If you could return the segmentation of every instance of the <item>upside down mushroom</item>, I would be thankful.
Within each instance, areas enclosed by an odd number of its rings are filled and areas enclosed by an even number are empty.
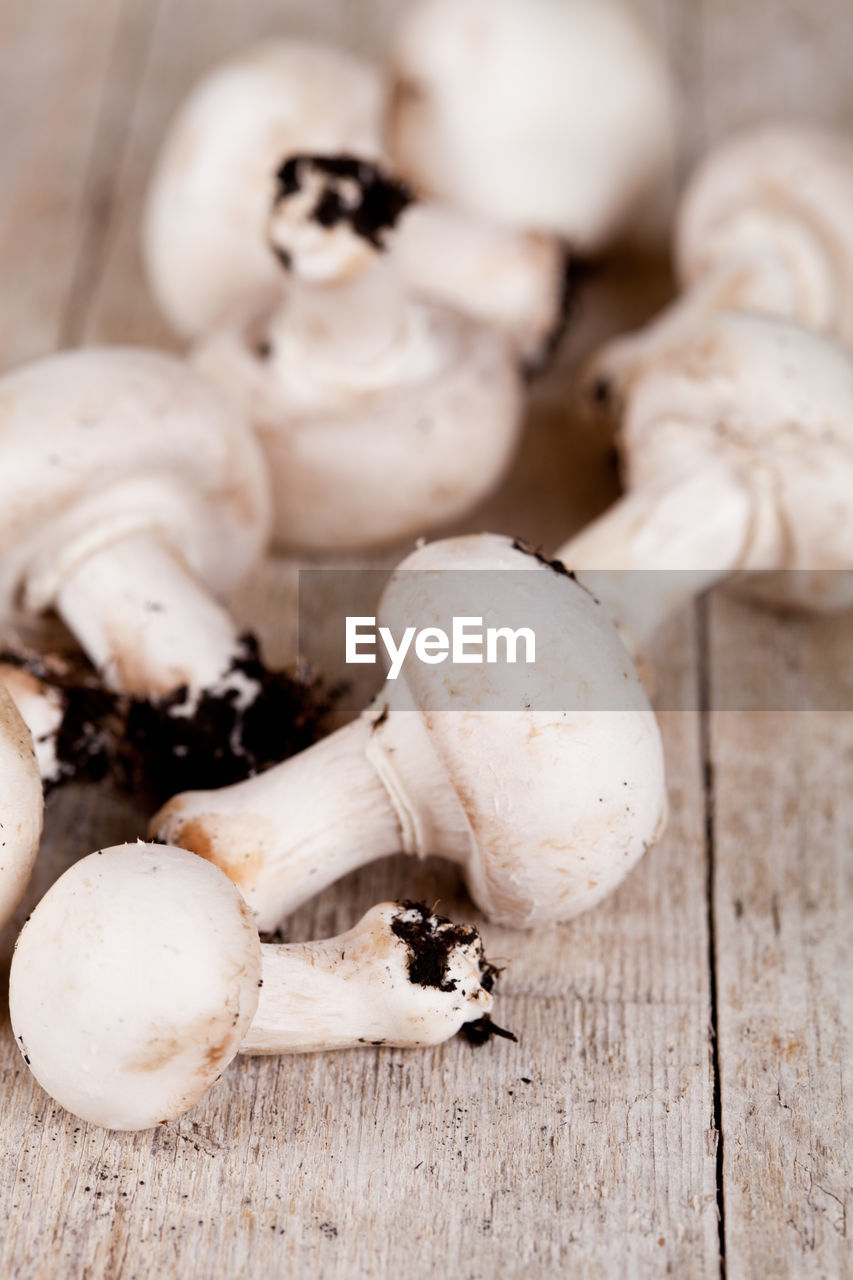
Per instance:
[[[411,903],[374,906],[351,930],[327,941],[281,945],[261,944],[251,916],[238,891],[219,870],[183,849],[130,843],[90,854],[64,873],[37,906],[19,936],[10,973],[10,1013],[17,1046],[37,1080],[54,1099],[78,1117],[112,1129],[139,1130],[176,1118],[201,1099],[237,1054],[301,1053],[371,1044],[415,1047],[439,1044],[472,1023],[486,1036],[496,970],[486,961],[476,928],[456,925]]]
[[[853,350],[853,140],[821,130],[772,124],[724,140],[703,160],[680,201],[675,228],[675,266],[682,294],[667,310],[638,332],[609,341],[590,362],[584,378],[591,400],[606,412],[617,414],[630,383],[640,370],[701,329],[717,311],[753,311],[788,318],[837,340],[841,345]]]
[[[0,684],[0,927],[6,924],[24,894],[37,855],[42,828],[43,796],[40,775],[29,732],[7,691]]]
[[[287,283],[268,250],[265,231],[276,190],[276,175],[289,156],[350,154],[378,164],[384,156],[388,85],[380,69],[346,52],[318,42],[280,39],[263,43],[231,59],[204,76],[179,109],[156,162],[147,197],[142,232],[143,255],[154,298],[170,324],[184,337],[196,337],[246,311],[278,300]],[[391,251],[408,289],[504,330],[526,358],[536,361],[562,323],[564,252],[551,236],[516,231],[427,200],[404,212]]]
[[[848,607],[853,597],[853,359],[832,342],[789,321],[734,312],[710,317],[705,325],[637,371],[626,389],[621,445],[626,493],[614,506],[563,545],[556,554],[601,599],[632,643],[644,647],[660,625],[701,591],[741,569],[740,586],[772,604],[819,611]]]
[[[269,232],[272,247],[292,277],[285,297],[272,310],[216,332],[194,349],[193,364],[250,416],[269,463],[274,498],[276,542],[320,551],[346,549],[402,540],[465,513],[496,486],[510,462],[520,431],[521,387],[512,352],[496,332],[443,309],[408,299],[385,243],[410,196],[407,190],[367,162],[353,157],[301,156],[289,157],[280,172]]]
[[[133,348],[92,348],[45,357],[4,376],[0,382],[0,472],[7,480],[0,520],[0,615],[58,613],[110,689],[135,701],[134,727],[165,760],[164,771],[197,768],[245,777],[270,726],[261,722],[265,707],[279,708],[294,683],[262,668],[253,640],[242,636],[220,599],[234,591],[262,555],[270,529],[269,487],[261,453],[248,427],[201,376],[173,357]]]
[[[552,642],[544,651],[538,636],[535,665],[523,668],[511,705],[502,702],[501,677],[493,665],[408,665],[398,677],[359,718],[290,760],[239,786],[176,796],[151,822],[152,835],[213,860],[240,886],[261,928],[271,928],[303,902],[355,867],[394,852],[450,858],[462,867],[473,900],[491,920],[522,928],[568,919],[598,902],[620,881],[664,828],[666,806],[662,748],[658,726],[638,677],[604,609],[571,577],[500,536],[478,535],[429,543],[401,562],[383,594],[377,616],[390,629],[419,620],[431,626],[457,601],[464,607],[478,580],[490,607],[534,608]]]

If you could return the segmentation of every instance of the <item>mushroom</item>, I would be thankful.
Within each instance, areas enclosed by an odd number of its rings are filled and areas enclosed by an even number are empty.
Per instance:
[[[410,197],[408,191],[368,162],[349,157],[293,156],[281,167],[269,232],[273,250],[292,275],[285,299],[270,311],[217,331],[195,348],[193,364],[250,415],[270,466],[275,504],[275,536],[277,544],[326,551],[397,541],[464,514],[496,486],[509,465],[520,432],[521,386],[514,359],[505,341],[494,331],[439,308],[408,299],[384,242]]]
[[[263,946],[240,894],[217,868],[180,849],[140,844],[119,845],[84,857],[63,874],[37,906],[19,936],[10,971],[10,1014],[16,1043],[37,1080],[58,1103],[82,1119],[113,1129],[138,1130],[177,1118],[202,1098],[237,1054],[300,1053],[373,1044],[413,1047],[439,1044],[466,1025],[488,1019],[496,970],[486,962],[477,929],[453,924],[410,903],[377,905],[352,929],[329,941]]]
[[[246,776],[258,741],[269,736],[269,726],[256,723],[268,698],[278,706],[288,678],[267,673],[258,660],[253,640],[240,637],[235,622],[216,598],[234,590],[260,557],[270,531],[268,480],[258,446],[244,423],[199,375],[174,358],[129,347],[70,351],[34,362],[0,379],[0,474],[7,479],[0,519],[0,615],[37,614],[52,608],[60,615],[110,689],[137,701],[130,728],[156,751],[175,746],[165,770],[218,767],[223,777]]]
[[[578,253],[596,252],[637,217],[637,203],[659,188],[672,167],[674,144],[673,103],[667,68],[635,16],[615,0],[420,0],[406,9],[394,34],[391,63],[395,80],[390,122],[390,148],[395,167],[423,193],[491,221],[520,230],[545,232],[562,238]]]
[[[37,855],[42,828],[43,796],[40,775],[29,732],[6,689],[0,685],[0,927],[6,924],[23,896]]]
[[[434,542],[415,551],[395,570],[379,604],[379,621],[397,635],[403,623],[434,628],[437,620],[470,614],[478,597],[481,611],[535,621],[536,659],[509,682],[506,669],[483,663],[408,663],[361,716],[303,753],[241,785],[177,796],[152,820],[151,834],[214,861],[239,885],[261,929],[271,928],[303,902],[355,867],[399,850],[418,856],[439,855],[461,864],[474,902],[490,919],[516,927],[533,927],[570,918],[603,899],[658,837],[665,821],[664,768],[659,730],[638,677],[605,612],[572,577],[503,537],[483,534]]]
[[[149,189],[143,223],[143,254],[153,295],[170,324],[184,337],[195,338],[239,314],[264,306],[280,297],[286,282],[268,250],[265,231],[276,188],[276,175],[289,155],[349,153],[374,162],[382,160],[388,86],[379,68],[328,45],[298,40],[268,41],[217,67],[200,81],[177,113],[156,163]],[[419,294],[503,329],[530,362],[539,359],[562,324],[563,251],[552,238],[500,227],[427,201],[404,213],[392,251],[407,286]]]
[[[596,593],[635,644],[645,646],[661,623],[700,591],[740,569],[749,572],[740,585],[771,604],[825,611],[853,604],[853,442],[853,360],[833,343],[785,319],[721,312],[648,365],[639,366],[628,386],[620,439],[627,493],[606,513],[567,542],[556,554]]]
[[[617,415],[631,379],[642,368],[704,326],[715,311],[726,310],[754,311],[789,318],[853,348],[853,140],[826,132],[787,125],[769,125],[735,136],[716,147],[697,169],[682,198],[676,220],[676,274],[683,293],[663,314],[637,333],[609,341],[590,362],[584,380],[594,404]]]

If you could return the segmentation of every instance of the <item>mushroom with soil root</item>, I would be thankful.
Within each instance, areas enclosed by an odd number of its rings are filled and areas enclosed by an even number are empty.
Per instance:
[[[748,314],[721,313],[637,372],[628,386],[620,438],[627,493],[607,512],[564,544],[556,555],[601,598],[633,646],[644,647],[661,624],[699,592],[739,570],[738,585],[766,602],[786,607],[824,611],[853,605],[853,359],[830,341],[786,320]]]
[[[486,962],[477,929],[454,924],[414,904],[385,903],[370,910],[354,928],[328,941],[283,945],[262,944],[241,895],[221,872],[183,849],[129,843],[88,855],[65,872],[36,907],[18,938],[11,969],[9,1012],[17,1045],[38,1082],[60,1104],[78,1117],[113,1129],[140,1130],[178,1117],[201,1099],[237,1054],[301,1053],[377,1044],[411,1048],[439,1044],[470,1024],[486,1035],[496,970]]]
[[[583,380],[590,403],[599,411],[617,416],[634,376],[701,328],[718,311],[751,311],[787,318],[822,333],[853,350],[853,139],[813,129],[786,125],[765,126],[725,140],[706,157],[688,185],[678,208],[675,236],[676,273],[683,295],[641,331],[609,341],[589,362]]]
[[[7,480],[0,518],[0,614],[58,612],[110,689],[128,701],[127,732],[147,755],[152,782],[177,774],[244,776],[260,763],[281,754],[275,736],[292,733],[292,720],[310,704],[305,688],[284,675],[268,673],[257,658],[255,642],[242,636],[218,597],[230,594],[254,566],[266,546],[270,521],[269,483],[260,450],[249,428],[204,379],[176,358],[129,347],[72,351],[33,362],[0,379],[0,472]]]
[[[287,158],[296,154],[336,155],[346,153],[382,163],[389,85],[380,69],[350,54],[321,43],[278,39],[255,47],[214,69],[199,82],[178,112],[156,162],[149,189],[143,225],[143,254],[152,291],[163,314],[182,337],[195,338],[238,315],[278,300],[287,283],[267,247],[266,228],[276,189],[276,175]],[[427,200],[404,211],[391,251],[408,289],[505,331],[526,360],[536,363],[562,327],[565,284],[564,251],[552,236],[516,231]]]
[[[273,481],[276,543],[320,551],[341,550],[398,541],[463,515],[495,487],[507,469],[520,434],[522,395],[516,364],[506,341],[495,331],[443,309],[408,298],[393,260],[383,249],[410,193],[369,163],[349,157],[294,156],[283,165],[269,228],[270,245],[292,276],[286,295],[271,311],[216,331],[195,349],[192,363],[250,416],[265,453]]]
[[[593,254],[638,219],[638,205],[665,186],[673,165],[675,131],[672,90],[666,64],[634,14],[614,0],[420,0],[406,9],[393,36],[391,58],[394,83],[389,145],[394,166],[422,193],[497,224],[561,237],[575,253]]]
[[[176,796],[152,821],[151,833],[215,862],[240,886],[261,928],[270,928],[316,893],[354,868],[386,854],[440,855],[461,864],[474,903],[491,919],[520,928],[566,920],[599,902],[623,877],[663,830],[666,808],[663,759],[659,729],[635,670],[604,609],[572,577],[504,537],[482,534],[431,543],[412,553],[394,572],[379,604],[378,620],[397,636],[405,624],[432,628],[440,618],[469,614],[478,595],[482,613],[536,619],[535,663],[515,666],[512,689],[505,665],[409,663],[362,715],[308,750],[242,785]]]
[[[0,684],[0,830],[0,927],[6,924],[24,894],[37,855],[42,827],[43,803],[42,785],[29,731],[6,689]]]

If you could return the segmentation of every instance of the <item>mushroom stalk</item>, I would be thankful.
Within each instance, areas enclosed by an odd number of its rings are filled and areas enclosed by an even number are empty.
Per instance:
[[[638,487],[618,500],[609,510],[563,545],[555,555],[584,583],[609,612],[632,653],[645,647],[665,620],[742,564],[749,542],[753,521],[753,499],[730,467],[710,461],[706,466]]]
[[[214,688],[226,675],[239,655],[240,645],[234,621],[202,585],[177,552],[155,532],[141,532],[118,539],[84,558],[64,579],[58,591],[55,607],[111,689],[141,698],[163,697],[186,685],[193,694]]]
[[[242,783],[210,792],[187,793],[171,804],[151,823],[161,840],[186,846],[220,866],[242,890],[262,931],[273,929],[301,905],[345,875],[385,855],[410,850],[404,829],[406,819],[399,800],[400,790],[388,776],[387,764],[396,755],[417,752],[422,784],[434,775],[441,788],[441,772],[414,711],[394,711],[391,750],[381,744],[377,724],[381,713],[373,707],[352,722],[291,759],[285,768],[274,768]],[[463,860],[467,846],[464,817],[458,817],[458,842],[448,847]],[[439,795],[443,796],[448,822],[457,809],[446,782]],[[335,832],[346,832],[346,840],[334,838]],[[187,820],[187,808],[196,814]]]
[[[269,333],[272,360],[283,362],[288,370],[298,369],[300,362],[307,359],[313,369],[326,365],[335,382],[362,382],[372,363],[382,358],[405,333],[408,308],[398,271],[389,259],[378,256],[367,270],[353,278],[324,285],[302,279],[294,272],[286,300],[270,320]]]
[[[489,969],[477,931],[431,915],[423,907],[412,904],[386,904],[373,908],[351,931],[321,942],[261,946],[262,980],[258,1008],[238,1052],[248,1055],[300,1053],[382,1044],[413,1048],[441,1042],[457,1031],[461,1023],[482,1017],[491,1006]],[[408,996],[411,983],[431,991],[437,1008],[446,1003],[446,1018],[414,1016]],[[406,956],[404,969],[399,964],[400,954]],[[459,1017],[468,1005],[470,1017]]]

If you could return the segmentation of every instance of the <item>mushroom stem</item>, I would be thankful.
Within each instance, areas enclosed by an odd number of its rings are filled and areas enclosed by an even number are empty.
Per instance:
[[[477,931],[429,914],[423,907],[412,904],[383,904],[372,909],[352,930],[331,939],[307,944],[262,945],[262,986],[257,1010],[239,1052],[243,1054],[299,1053],[355,1047],[361,1044],[382,1044],[413,1048],[440,1043],[458,1031],[460,1026],[487,1013],[492,1004],[490,974]],[[419,999],[415,999],[413,989],[421,988]]]
[[[186,685],[193,694],[214,687],[229,671],[240,649],[234,622],[202,584],[179,554],[155,532],[141,532],[121,538],[92,553],[67,574],[58,592],[55,607],[112,690],[145,699],[163,697]]]
[[[305,902],[344,875],[377,858],[403,849],[405,842],[397,810],[375,766],[374,714],[366,713],[285,763],[241,784],[208,792],[188,792],[174,798],[153,819],[150,827],[160,841],[189,847],[222,869],[242,890],[261,930],[269,930]],[[416,716],[398,711],[393,718],[412,727]]]
[[[301,360],[308,358],[312,371],[327,366],[338,383],[344,376],[362,382],[374,362],[382,359],[404,334],[409,310],[397,269],[390,259],[377,257],[363,273],[347,280],[323,284],[305,280],[295,273],[286,299],[270,322],[269,335],[273,358],[289,371],[298,370]]]
[[[740,484],[732,468],[712,460],[689,471],[638,486],[559,549],[555,556],[574,572],[609,612],[630,650],[642,650],[663,622],[716,582],[744,564],[754,524],[754,501],[748,490]]]

